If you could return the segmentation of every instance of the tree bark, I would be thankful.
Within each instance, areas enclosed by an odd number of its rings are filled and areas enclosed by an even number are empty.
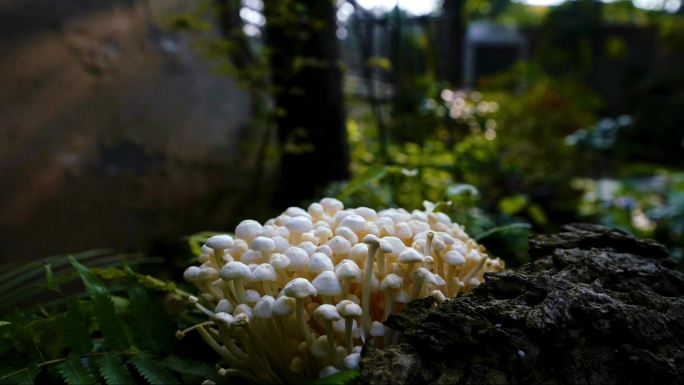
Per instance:
[[[530,241],[531,262],[517,270],[485,274],[485,281],[469,294],[435,307],[432,296],[411,302],[403,313],[391,315],[385,324],[403,333],[403,343],[382,350],[367,345],[362,353],[361,374],[356,384],[418,384],[437,383],[462,384],[682,384],[684,376],[684,276],[663,246],[652,241],[637,240],[621,232],[594,225],[568,225],[557,235],[533,237]]]
[[[335,4],[329,0],[304,2],[292,0],[268,0],[263,3],[266,20],[266,43],[268,48],[277,113],[276,120],[280,145],[282,150],[280,191],[277,195],[277,206],[284,207],[312,198],[323,187],[332,181],[348,178],[348,153],[339,48],[336,33]]]

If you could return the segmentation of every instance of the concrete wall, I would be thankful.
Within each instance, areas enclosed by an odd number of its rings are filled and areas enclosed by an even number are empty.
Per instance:
[[[244,150],[250,113],[250,99],[229,77],[212,74],[206,61],[195,51],[191,35],[174,34],[159,27],[165,12],[178,10],[179,1],[0,0],[0,259],[14,260],[99,247],[113,247],[119,250],[148,250],[156,244],[173,241],[196,230],[222,228],[240,219],[230,217],[237,206],[245,208],[239,194],[255,160]]]

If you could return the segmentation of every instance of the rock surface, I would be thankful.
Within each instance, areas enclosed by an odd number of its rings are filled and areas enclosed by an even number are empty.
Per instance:
[[[415,301],[401,314],[391,316],[386,324],[403,332],[404,343],[385,349],[367,347],[363,352],[361,375],[356,383],[363,384],[684,384],[684,275],[669,258],[665,247],[654,242],[637,240],[623,233],[598,226],[581,224],[565,226],[560,234],[532,238],[529,245],[532,262],[515,271],[487,274],[486,281],[471,294],[434,308],[432,298]]]

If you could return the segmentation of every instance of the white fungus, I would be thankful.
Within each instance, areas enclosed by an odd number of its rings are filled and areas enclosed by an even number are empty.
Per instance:
[[[198,258],[202,266],[191,266],[184,271],[184,279],[196,285],[199,295],[190,297],[191,302],[202,313],[209,317],[209,321],[193,326],[221,359],[219,373],[237,376],[250,383],[304,383],[346,369],[358,369],[362,342],[372,337],[377,346],[384,346],[398,340],[398,333],[381,324],[394,312],[400,312],[411,299],[432,296],[440,303],[466,293],[484,281],[484,272],[501,271],[504,267],[503,261],[492,258],[444,213],[434,211],[436,205],[426,201],[426,210],[389,209],[378,211],[365,207],[346,209],[340,200],[325,198],[306,209],[291,207],[277,217],[266,221],[263,226],[255,220],[243,220],[235,229],[235,240],[226,234],[208,238]]]

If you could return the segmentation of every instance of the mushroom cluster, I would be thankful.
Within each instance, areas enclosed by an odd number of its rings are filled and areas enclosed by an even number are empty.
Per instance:
[[[461,225],[452,222],[448,216],[435,210],[435,204],[425,201],[425,210],[386,209],[378,212],[366,207],[344,209],[342,202],[333,198],[325,198],[306,209],[291,207],[277,217],[261,224],[253,220],[242,221],[235,229],[234,238],[228,235],[217,235],[207,239],[199,259],[200,265],[188,267],[183,277],[196,286],[200,294],[189,299],[209,320],[177,333],[180,339],[188,330],[197,330],[208,345],[218,353],[226,365],[219,373],[239,376],[252,383],[300,383],[345,369],[358,369],[362,344],[370,338],[379,346],[395,343],[400,336],[382,324],[392,312],[399,312],[411,300],[433,295],[439,303],[467,292],[482,282],[484,272],[503,270],[502,260],[489,258],[484,249],[468,236]]]

